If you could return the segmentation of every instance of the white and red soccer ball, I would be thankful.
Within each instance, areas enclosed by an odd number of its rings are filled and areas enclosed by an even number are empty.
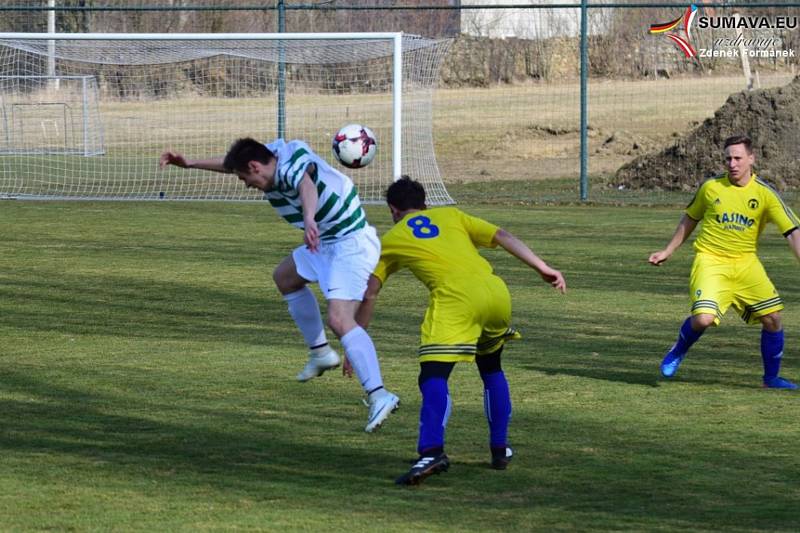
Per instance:
[[[340,129],[333,138],[332,145],[333,152],[337,160],[346,167],[353,169],[364,167],[370,163],[375,157],[377,150],[377,142],[374,134],[368,127],[358,124],[348,124]]]

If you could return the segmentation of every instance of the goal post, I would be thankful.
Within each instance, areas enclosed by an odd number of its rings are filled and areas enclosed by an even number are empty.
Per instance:
[[[191,158],[223,155],[234,139],[249,136],[267,143],[279,136],[304,140],[321,156],[354,179],[364,202],[381,202],[387,185],[405,173],[424,183],[432,205],[453,203],[441,179],[433,148],[432,100],[442,60],[451,42],[398,33],[176,34],[50,34],[0,33],[0,197],[37,198],[103,199],[260,200],[261,193],[247,190],[229,176],[176,168],[158,169],[157,159],[163,149],[175,150]],[[367,168],[352,170],[339,166],[331,151],[332,136],[346,123],[364,123],[378,136],[379,154]],[[29,135],[32,127],[19,118],[34,114],[44,135],[58,133],[59,143],[49,142],[29,150],[15,148],[19,123]],[[83,83],[83,94],[74,88]]]
[[[99,116],[97,84],[93,76],[0,75],[0,155],[78,155],[87,157],[104,155],[102,123]]]

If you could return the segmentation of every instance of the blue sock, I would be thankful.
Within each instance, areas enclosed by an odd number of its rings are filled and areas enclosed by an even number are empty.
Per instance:
[[[780,370],[784,344],[784,334],[783,330],[776,332],[772,332],[762,329],[761,338],[761,351],[764,368],[764,380],[766,381],[777,376]]]
[[[502,370],[496,372],[481,374],[484,385],[484,409],[489,424],[490,434],[490,448],[504,448],[507,444],[507,432],[512,410],[508,383]]]
[[[678,338],[671,350],[674,354],[682,356],[686,354],[691,346],[700,338],[703,333],[703,330],[696,332],[691,326],[691,317],[688,317],[681,326]]]
[[[418,451],[422,456],[424,452],[442,452],[444,445],[444,434],[450,412],[450,402],[447,379],[440,377],[429,377],[419,385],[422,395],[422,405],[420,411],[420,424],[418,446]]]

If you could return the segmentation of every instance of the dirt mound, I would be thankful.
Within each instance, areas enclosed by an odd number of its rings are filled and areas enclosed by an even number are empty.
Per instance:
[[[641,154],[657,148],[657,144],[643,136],[640,136],[626,130],[617,130],[610,134],[606,134],[601,131],[600,134],[604,140],[600,146],[594,150],[594,154],[611,156],[616,155],[628,156]]]
[[[756,157],[756,170],[760,176],[770,181],[780,190],[800,187],[800,174],[797,170],[800,162],[800,149],[797,144],[800,137],[800,75],[784,87],[743,92],[732,95],[714,115],[674,144],[659,152],[643,155],[620,168],[616,174],[616,185],[625,187],[667,190],[693,190],[707,178],[717,175],[723,170],[722,143],[731,135],[743,133],[751,136]]]

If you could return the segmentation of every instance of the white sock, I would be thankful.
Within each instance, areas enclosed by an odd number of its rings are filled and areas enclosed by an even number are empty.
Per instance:
[[[357,326],[346,334],[340,339],[349,360],[355,372],[359,379],[364,390],[368,393],[383,386],[382,377],[375,347],[368,333],[362,327]]]
[[[311,348],[318,347],[327,344],[327,340],[318,302],[313,293],[306,285],[302,289],[282,296],[288,305],[289,312],[301,332],[308,347]]]

